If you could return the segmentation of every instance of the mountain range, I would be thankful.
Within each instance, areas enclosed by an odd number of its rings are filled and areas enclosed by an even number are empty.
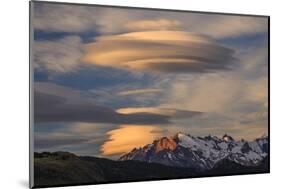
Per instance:
[[[64,186],[69,185],[94,184],[154,180],[184,178],[191,178],[209,176],[216,176],[242,174],[261,173],[269,173],[268,144],[268,137],[264,136],[252,141],[247,141],[243,140],[235,141],[231,136],[225,135],[221,138],[213,136],[201,137],[196,137],[186,134],[178,133],[174,136],[161,138],[152,142],[152,144],[148,144],[141,148],[135,149],[116,160],[86,156],[79,156],[69,152],[48,152],[34,153],[34,187]]]
[[[131,161],[116,161],[104,158],[100,158],[83,156],[78,156],[72,153],[66,152],[43,152],[34,154],[34,187],[40,187],[61,186],[70,185],[93,184],[136,181],[147,180],[172,179],[173,178],[187,178],[196,176],[196,172],[191,169],[177,168],[155,163],[148,163],[130,160]]]
[[[263,136],[252,141],[240,140],[236,141],[230,136],[226,134],[223,137],[219,138],[215,136],[197,137],[182,133],[178,133],[174,136],[161,138],[152,142],[152,144],[148,144],[141,148],[136,148],[119,158],[120,161],[129,160],[133,160],[151,163],[157,163],[175,167],[189,168],[193,168],[200,171],[208,170],[214,168],[217,164],[226,159],[232,162],[234,162],[243,166],[257,166],[268,154],[268,136]]]

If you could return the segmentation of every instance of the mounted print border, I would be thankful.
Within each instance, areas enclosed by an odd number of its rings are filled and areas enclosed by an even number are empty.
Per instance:
[[[30,188],[84,185],[207,177],[266,173],[270,173],[270,17],[261,15],[237,14],[113,6],[39,1],[30,1],[30,108]]]

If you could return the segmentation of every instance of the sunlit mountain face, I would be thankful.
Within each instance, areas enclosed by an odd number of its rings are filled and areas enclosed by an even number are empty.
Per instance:
[[[37,153],[46,152],[65,151],[73,153],[77,156],[90,156],[101,157],[113,160],[135,160],[145,163],[158,163],[164,166],[171,166],[185,168],[195,168],[201,170],[215,169],[218,162],[230,161],[241,166],[259,165],[267,156],[267,140],[268,130],[268,18],[233,15],[225,15],[184,12],[170,12],[155,10],[131,9],[33,2],[34,17],[32,26],[34,30],[33,54],[34,98],[34,148]]]
[[[150,144],[145,145],[141,148],[135,148],[130,152],[119,158],[123,161],[128,160],[133,160],[151,163],[157,163],[169,166],[187,168],[192,168],[198,170],[210,170],[214,168],[223,161],[227,161],[234,162],[240,165],[252,167],[260,165],[268,155],[268,136],[262,136],[252,141],[239,140],[239,141],[234,140],[231,136],[225,134],[221,139],[215,136],[195,137],[188,134],[178,133],[174,136],[168,137],[164,137],[154,141]]]

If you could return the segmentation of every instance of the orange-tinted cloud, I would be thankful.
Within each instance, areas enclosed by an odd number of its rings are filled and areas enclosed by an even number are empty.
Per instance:
[[[170,116],[176,113],[176,109],[162,109],[154,107],[131,107],[127,108],[123,108],[116,110],[118,113],[126,114],[139,113],[152,113],[164,115],[168,115]]]
[[[144,32],[135,32],[118,35],[104,36],[96,38],[96,41],[87,45],[85,54],[82,58],[83,61],[88,63],[125,69],[134,70],[132,71],[139,70],[165,72],[181,73],[184,72],[207,72],[217,70],[226,70],[231,68],[235,60],[233,56],[234,51],[218,44],[206,37],[187,32],[173,31],[146,31]]]
[[[168,116],[172,118],[187,118],[192,117],[198,115],[200,115],[202,112],[191,111],[187,110],[171,108],[152,107],[130,107],[126,108],[120,108],[115,111],[121,114],[127,114],[144,113],[149,113],[159,115]]]
[[[112,130],[107,133],[109,135],[109,139],[102,145],[101,149],[102,155],[115,155],[125,153],[135,148],[141,147],[147,144],[152,142],[155,139],[161,137],[161,134],[163,130],[159,127],[155,126],[151,126],[131,125],[123,125],[118,128],[119,129]]]

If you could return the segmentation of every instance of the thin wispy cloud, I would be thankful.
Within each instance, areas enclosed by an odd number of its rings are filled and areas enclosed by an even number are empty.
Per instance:
[[[130,23],[125,24],[125,28],[128,28],[129,31],[134,31],[151,30],[175,30],[180,29],[182,23],[176,20],[162,19],[149,20],[149,19],[147,20],[141,20],[133,22],[128,22]]]
[[[122,91],[118,93],[118,95],[123,96],[133,95],[148,94],[155,94],[160,93],[163,91],[160,89],[156,89],[153,88],[149,89],[138,89],[132,90]]]
[[[83,54],[83,45],[80,36],[68,36],[59,40],[51,41],[46,40],[38,41],[34,41],[34,69],[41,71],[47,71],[56,74],[66,73],[76,71],[76,68],[81,65],[80,58]]]

